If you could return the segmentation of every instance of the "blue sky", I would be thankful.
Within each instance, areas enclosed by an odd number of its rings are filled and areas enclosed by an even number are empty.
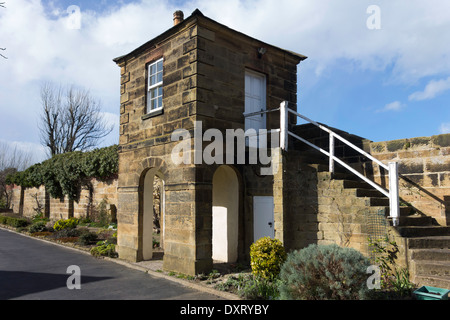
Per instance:
[[[448,36],[450,25],[450,1],[444,0],[320,0],[230,0],[226,1],[204,0],[178,1],[148,0],[94,1],[58,0],[5,0],[6,9],[0,8],[0,47],[7,47],[3,52],[9,59],[0,59],[0,142],[6,142],[33,153],[39,162],[44,156],[37,127],[40,83],[48,80],[65,84],[75,84],[90,89],[92,94],[101,100],[105,117],[117,127],[102,145],[118,143],[119,109],[119,69],[111,59],[128,52],[163,32],[172,26],[172,13],[179,8],[188,16],[197,8],[210,18],[265,42],[306,55],[308,59],[301,63],[298,69],[298,111],[310,118],[374,141],[382,141],[450,133],[450,42]],[[67,10],[72,4],[80,7],[80,29],[67,28],[69,16]],[[377,13],[368,9],[372,4],[378,7]],[[370,28],[376,22],[378,28]]]

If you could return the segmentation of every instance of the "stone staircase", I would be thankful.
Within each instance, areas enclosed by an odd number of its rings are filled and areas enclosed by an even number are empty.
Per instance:
[[[351,197],[355,199],[345,201],[354,204],[364,204],[368,211],[384,212],[390,224],[391,231],[401,238],[404,245],[407,259],[406,263],[410,272],[410,280],[417,286],[426,285],[450,289],[450,227],[438,225],[433,218],[416,213],[414,208],[409,205],[403,204],[400,208],[400,224],[397,228],[392,226],[392,222],[389,218],[389,199],[371,186],[337,164],[336,171],[332,176],[328,171],[328,161],[315,151],[302,151],[302,162],[307,166],[317,171],[320,176],[335,181],[330,186],[338,184],[342,187],[342,197]]]
[[[437,225],[431,217],[415,215],[402,217],[400,226],[396,228],[401,237],[405,238],[406,242],[406,247],[411,277],[412,282],[418,285],[426,285],[450,289],[450,227]]]

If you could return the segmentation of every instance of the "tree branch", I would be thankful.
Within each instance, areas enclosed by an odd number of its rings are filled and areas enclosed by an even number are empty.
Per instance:
[[[0,56],[6,59],[9,59],[7,57],[0,53]],[[5,50],[7,49],[5,48],[0,48],[0,50],[4,51]]]
[[[56,154],[75,151],[86,151],[98,145],[100,141],[113,130],[113,126],[108,126],[101,114],[101,109],[100,102],[91,96],[88,90],[76,88],[72,86],[64,90],[59,88],[58,92],[52,84],[47,84],[41,87],[41,102],[42,106],[41,117],[39,125],[41,132],[41,143],[49,148],[52,156]]]

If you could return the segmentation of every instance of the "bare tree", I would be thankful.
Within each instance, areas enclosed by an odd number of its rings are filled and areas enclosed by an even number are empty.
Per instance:
[[[20,171],[24,170],[31,165],[32,159],[31,154],[25,151],[21,150],[15,146],[4,142],[0,142],[0,171],[9,168],[14,168]]]
[[[41,99],[42,109],[39,126],[42,144],[48,147],[51,156],[57,154],[79,150],[80,151],[88,150],[98,145],[102,138],[106,137],[113,129],[113,125],[108,125],[101,112],[101,106],[99,101],[92,97],[88,90],[71,86],[65,89],[60,86],[58,87],[50,83],[46,83],[41,88]]]
[[[11,204],[12,196],[12,189],[6,184],[6,179],[9,174],[14,174],[15,172],[24,170],[31,165],[31,154],[25,151],[18,149],[17,146],[13,146],[4,142],[0,142],[0,204],[5,208],[10,208]]]
[[[60,120],[62,116],[62,88],[60,87],[56,89],[52,83],[45,83],[41,86],[41,90],[40,92],[42,109],[40,117],[40,121],[38,124],[41,135],[41,143],[50,149],[50,155],[53,156],[64,152],[60,149],[61,132],[59,126],[62,121]]]

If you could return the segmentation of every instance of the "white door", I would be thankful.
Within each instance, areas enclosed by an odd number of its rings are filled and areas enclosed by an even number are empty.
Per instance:
[[[253,198],[254,236],[254,241],[267,236],[274,238],[274,198],[271,196],[254,196]]]
[[[258,73],[250,71],[246,71],[245,78],[245,114],[257,112],[266,110],[266,80],[265,75]],[[255,129],[257,134],[259,129],[266,129],[266,114],[264,114],[245,117],[245,131],[247,132],[248,129]]]

